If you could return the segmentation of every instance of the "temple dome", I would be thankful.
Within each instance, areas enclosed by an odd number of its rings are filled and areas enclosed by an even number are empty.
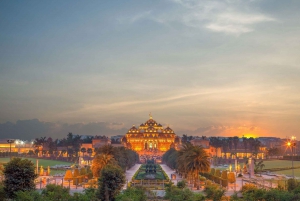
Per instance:
[[[145,126],[150,126],[148,127],[152,126],[151,127],[157,126],[157,122],[153,119],[150,119],[145,122]]]
[[[165,129],[164,129],[163,133],[174,133],[174,132],[169,126]]]
[[[131,132],[129,133],[134,132],[132,133],[137,132],[140,131],[133,125],[129,130],[128,132]]]

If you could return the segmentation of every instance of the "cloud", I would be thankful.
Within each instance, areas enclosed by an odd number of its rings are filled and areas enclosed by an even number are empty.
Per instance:
[[[276,19],[261,13],[254,6],[251,2],[244,1],[242,4],[240,1],[219,1],[205,0],[201,1],[195,0],[171,0],[173,4],[177,5],[176,9],[171,9],[161,10],[161,12],[156,12],[148,11],[137,14],[129,18],[128,22],[132,23],[142,19],[149,19],[169,26],[172,24],[180,23],[187,27],[198,29],[206,29],[215,32],[219,32],[234,35],[238,35],[254,31],[256,24],[265,22],[276,21]]]
[[[124,124],[116,122],[111,123],[107,122],[101,122],[79,123],[70,124],[62,123],[44,122],[37,119],[30,120],[18,120],[16,123],[8,122],[0,124],[0,134],[1,138],[13,138],[27,140],[33,139],[39,137],[45,136],[55,138],[62,138],[66,136],[70,131],[74,134],[85,135],[104,135],[108,136],[124,134],[126,133],[128,129],[124,128]]]
[[[219,15],[218,15],[215,20],[205,26],[207,28],[215,32],[222,32],[231,34],[235,34],[239,35],[240,34],[254,31],[254,28],[249,25],[253,25],[259,23],[271,21],[275,21],[275,19],[266,16],[261,14],[252,14],[232,13],[223,13]]]
[[[181,133],[185,133],[189,135],[202,136],[225,136],[223,137],[230,136],[238,136],[240,137],[244,135],[247,137],[253,136],[251,137],[257,137],[262,136],[258,133],[263,131],[262,130],[262,129],[256,126],[250,126],[242,125],[238,126],[226,125],[210,125],[212,126],[208,126],[200,127],[194,130],[192,130],[178,131]]]

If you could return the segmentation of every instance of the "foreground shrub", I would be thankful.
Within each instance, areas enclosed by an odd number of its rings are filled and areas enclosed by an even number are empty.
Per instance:
[[[258,188],[253,184],[251,184],[247,183],[243,185],[241,191],[242,193],[248,191],[255,190]]]
[[[228,175],[228,181],[229,183],[233,183],[236,182],[235,173],[234,172],[230,172]]]
[[[194,193],[190,190],[187,188],[181,189],[175,186],[171,186],[171,187],[166,188],[166,194],[164,198],[169,200],[170,201],[204,201],[205,199],[204,195],[203,195],[200,193]]]
[[[5,194],[4,186],[2,182],[0,182],[0,201],[4,201],[6,197],[6,192]]]
[[[181,189],[185,188],[186,187],[186,183],[185,180],[181,180],[183,181],[179,181],[177,184],[177,187]]]
[[[18,191],[28,191],[35,190],[35,186],[34,179],[38,176],[35,174],[34,165],[30,160],[18,158],[13,158],[11,161],[4,165],[5,167],[3,172],[5,177],[4,184],[4,188],[7,198],[11,198],[15,197],[15,193]]]
[[[264,198],[266,191],[265,189],[251,188],[253,187],[249,188],[247,189],[249,190],[245,190],[242,194],[243,196],[243,200],[248,201],[265,201]]]
[[[299,185],[297,181],[294,179],[288,179],[287,184],[288,191],[292,191],[297,188],[298,184]]]
[[[263,198],[267,201],[285,201],[300,200],[298,199],[294,199],[294,195],[288,192],[289,191],[284,191],[277,189],[272,189],[270,190],[265,192]]]
[[[212,184],[208,185],[208,183],[205,187],[204,192],[206,193],[206,197],[210,199],[213,199],[215,192],[221,188],[216,184]]]
[[[15,193],[15,196],[14,201],[43,201],[42,195],[41,195],[36,191],[32,190],[34,191],[19,191]]]
[[[146,190],[144,188],[140,187],[130,187],[117,196],[115,200],[118,201],[143,201],[147,200]]]
[[[48,184],[45,189],[42,190],[42,194],[43,196],[48,198],[50,201],[54,201],[58,200],[63,201],[70,199],[69,188],[61,187],[63,186],[52,184]]]

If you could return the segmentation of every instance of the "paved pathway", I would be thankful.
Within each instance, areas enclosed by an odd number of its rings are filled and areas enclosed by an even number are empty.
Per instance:
[[[162,168],[169,177],[174,184],[175,185],[177,185],[177,182],[182,180],[182,179],[175,171],[170,168],[165,164],[160,164]],[[176,179],[174,180],[171,179],[171,174],[175,174],[176,175]]]
[[[142,164],[135,164],[135,165],[128,170],[127,170],[125,174],[126,174],[126,183],[123,188],[124,189],[128,188],[127,187],[127,185],[130,181],[131,183],[132,178],[135,173],[139,168],[141,165]]]

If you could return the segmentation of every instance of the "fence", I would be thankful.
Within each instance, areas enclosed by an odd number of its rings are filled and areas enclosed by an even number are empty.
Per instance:
[[[165,184],[167,184],[171,181],[169,180],[132,180],[130,184],[132,186],[142,186],[148,188],[159,189],[163,189],[165,188]]]
[[[91,184],[87,182],[83,182],[79,184],[77,183],[79,182],[75,182],[75,184],[73,184],[73,179],[67,181],[66,179],[65,181],[63,177],[41,177],[35,180],[36,187],[37,189],[41,189],[45,188],[48,184],[52,184],[59,185],[70,188],[74,189],[91,187],[91,185]],[[92,185],[92,186],[96,186],[97,185]],[[77,177],[76,179],[78,179]]]
[[[254,185],[258,187],[259,188],[270,189],[275,188],[279,188],[285,190],[287,190],[288,184],[288,180],[286,179],[253,179],[247,179],[243,178],[242,181],[242,187],[245,183],[249,183]]]

